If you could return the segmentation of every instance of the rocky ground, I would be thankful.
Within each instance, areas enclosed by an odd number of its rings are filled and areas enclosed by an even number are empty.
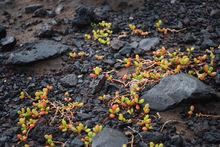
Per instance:
[[[32,101],[19,98],[21,90],[33,96],[37,90],[41,90],[48,85],[52,85],[53,89],[48,96],[50,101],[66,104],[70,101],[83,102],[84,106],[73,110],[74,116],[70,121],[75,125],[80,122],[90,128],[98,124],[103,126],[103,131],[93,138],[92,147],[104,146],[109,147],[126,145],[130,146],[150,146],[150,142],[157,144],[163,143],[164,146],[180,147],[184,146],[189,147],[199,146],[216,147],[220,146],[220,109],[219,88],[214,77],[202,81],[183,73],[167,77],[147,85],[139,92],[140,98],[145,100],[144,104],[149,102],[153,128],[149,131],[142,130],[136,121],[142,118],[143,114],[138,112],[133,116],[125,116],[135,121],[128,123],[109,118],[109,110],[115,102],[115,93],[125,94],[129,90],[119,81],[112,82],[106,79],[107,71],[110,75],[114,69],[113,77],[118,80],[125,74],[135,72],[132,68],[125,68],[122,62],[124,58],[134,57],[138,54],[147,61],[153,60],[152,52],[163,47],[173,50],[180,48],[184,53],[188,47],[194,47],[198,55],[211,47],[217,50],[220,43],[220,1],[216,0],[160,0],[156,1],[148,0],[120,0],[116,1],[112,0],[7,0],[0,0],[0,79],[0,146],[35,146],[43,146],[48,145],[44,137],[45,134],[52,134],[55,141],[56,146],[66,146],[75,147],[84,146],[84,142],[80,139],[86,136],[85,132],[80,134],[60,131],[59,126],[62,116],[56,119],[52,125],[51,120],[55,115],[51,109],[48,115],[39,118],[35,127],[29,131],[27,142],[20,142],[16,135],[22,133],[18,124],[19,118],[18,112],[21,108],[32,107]],[[97,41],[85,40],[84,35],[92,32],[94,25],[104,20],[113,24],[110,45],[102,45]],[[164,34],[157,31],[155,24],[158,20],[162,20],[166,28],[181,31]],[[128,24],[133,24],[142,30],[149,31],[150,35],[134,35],[129,28]],[[100,67],[105,73],[94,78],[90,77],[94,67]],[[71,58],[69,53],[83,51],[87,54],[81,58]],[[190,118],[187,114],[192,104],[195,110]],[[97,98],[103,95],[107,97],[104,101]],[[103,56],[100,61],[96,55]],[[66,101],[67,97],[72,99]],[[213,69],[216,70],[216,63]]]

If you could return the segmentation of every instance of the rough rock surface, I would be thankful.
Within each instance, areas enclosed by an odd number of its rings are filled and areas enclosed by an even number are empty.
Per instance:
[[[197,79],[188,75],[181,73],[180,74],[167,77],[161,80],[159,84],[155,86],[144,94],[141,98],[145,99],[145,103],[149,103],[152,109],[159,111],[161,111],[165,110],[186,100],[190,101],[195,100],[199,101],[204,100],[210,100],[215,97],[214,90]]]
[[[159,38],[155,37],[153,38],[147,38],[140,41],[139,45],[138,49],[139,48],[145,51],[149,51],[153,49],[154,47],[155,49],[155,47],[159,42],[160,41]]]
[[[74,86],[77,84],[77,76],[74,74],[69,74],[67,75],[62,78],[60,79],[62,80],[60,80],[63,85],[66,86],[71,86],[69,87]]]
[[[27,43],[23,45],[20,50],[15,51],[9,54],[9,57],[6,63],[15,64],[25,64],[33,62],[40,60],[47,59],[47,58],[62,54],[68,50],[69,50],[69,47],[60,43],[53,41],[45,40],[40,41],[31,43]]]
[[[116,130],[109,128],[104,128],[104,130],[98,134],[98,135],[94,137],[92,145],[92,147],[122,147],[122,145],[127,143],[128,141],[128,140],[124,135],[123,133],[117,130]]]

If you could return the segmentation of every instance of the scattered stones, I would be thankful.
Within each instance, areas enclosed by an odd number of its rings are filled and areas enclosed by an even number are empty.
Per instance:
[[[90,86],[92,89],[92,93],[94,94],[98,92],[102,89],[105,84],[106,79],[104,75],[100,75],[97,79],[93,79],[93,81],[92,81]]]
[[[161,80],[159,84],[153,87],[153,88],[146,92],[144,94],[141,98],[145,99],[145,103],[149,103],[151,108],[157,111],[162,111],[172,107],[182,102],[183,101],[189,101],[196,100],[201,102],[203,100],[207,100],[209,101],[215,98],[215,91],[210,87],[206,85],[197,79],[188,75],[182,73],[180,74],[166,77]]]
[[[157,45],[158,44],[159,44],[160,39],[157,37],[153,37],[155,38],[150,38],[142,39],[139,43],[139,47],[138,48],[143,50],[146,51],[150,51],[156,47]]]
[[[220,131],[218,130],[212,130],[214,131],[205,132],[203,136],[203,137],[206,141],[210,143],[217,144],[218,143],[219,145],[220,141]]]
[[[216,19],[220,18],[220,9],[215,9],[211,11],[210,16]]]
[[[0,47],[1,49],[0,50],[3,51],[7,51],[12,50],[15,46],[17,42],[15,38],[16,37],[8,36],[10,37],[6,37],[0,40]]]
[[[103,131],[102,131],[97,135],[93,138],[92,147],[121,147],[124,145],[122,144],[127,144],[128,142],[128,140],[123,133],[117,130],[109,128],[104,128]]]
[[[62,80],[60,80],[63,85],[69,87],[75,86],[77,83],[77,76],[74,74],[69,74],[64,77],[60,79]]]
[[[7,33],[6,30],[6,28],[4,26],[0,25],[0,39],[5,38]]]
[[[25,64],[41,60],[47,59],[47,58],[59,55],[69,50],[69,47],[60,43],[53,41],[46,40],[42,40],[40,41],[29,43],[24,44],[20,49],[9,54],[9,58],[7,59],[6,63],[15,64]]]
[[[44,6],[41,4],[34,4],[32,5],[27,6],[24,8],[24,12],[27,13],[25,14],[32,13],[38,9],[42,8]]]
[[[73,25],[80,28],[87,26],[88,26],[93,22],[95,21],[95,16],[94,12],[90,9],[85,7],[81,7],[76,10],[76,15],[72,22]]]

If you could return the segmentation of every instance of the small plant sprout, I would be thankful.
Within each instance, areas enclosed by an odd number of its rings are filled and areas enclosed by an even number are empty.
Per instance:
[[[59,127],[59,129],[63,132],[65,132],[72,129],[73,125],[72,127],[72,124],[67,124],[66,120],[64,119],[62,119],[61,124]]]
[[[92,40],[90,39],[96,40],[100,43],[104,45],[108,45],[110,44],[110,40],[112,39],[110,39],[113,32],[112,33],[111,27],[112,29],[112,24],[110,23],[108,23],[104,21],[101,22],[96,25],[92,25],[96,28],[93,30],[92,31],[92,35],[88,34],[85,34],[85,40]]]
[[[195,49],[194,47],[191,47],[186,49],[188,53],[188,54],[190,57]]]
[[[72,131],[78,134],[82,134],[80,133],[84,131],[84,132],[88,132],[91,130],[86,127],[88,126],[83,125],[85,124],[79,123],[78,126],[74,127],[72,127]]]
[[[46,134],[44,137],[45,138],[48,145],[47,147],[55,147],[55,144],[53,140],[53,136],[51,135]]]
[[[130,119],[126,119],[123,114],[119,114],[118,116],[118,120],[119,120],[125,123],[131,123],[133,121]]]
[[[95,59],[99,61],[102,61],[104,58],[104,56],[100,55],[95,55]]]
[[[193,105],[191,105],[189,110],[188,113],[189,118],[191,118],[194,112],[195,108]]]
[[[150,142],[149,147],[164,147],[164,144],[163,143],[155,144],[154,142]]]
[[[48,95],[50,90],[52,90],[52,86],[47,86],[45,89],[44,87],[42,91],[37,91],[35,94],[35,99],[30,98],[35,102],[32,103],[32,107],[23,108],[22,107],[20,111],[18,111],[19,116],[19,120],[18,125],[22,126],[21,127],[21,134],[18,134],[17,137],[18,138],[20,142],[26,142],[28,137],[29,132],[35,127],[39,118],[47,114],[48,114],[50,108],[48,106],[48,99],[47,101]]]
[[[95,125],[97,126],[93,127],[92,131],[91,129],[87,129],[87,133],[86,137],[82,138],[82,140],[85,144],[87,146],[92,143],[92,139],[100,132],[102,131],[103,127],[100,125]]]
[[[23,90],[20,94],[19,98],[21,99],[25,99],[26,96],[24,91]]]
[[[92,38],[90,34],[85,34],[85,40],[91,40],[91,38]]]
[[[137,27],[135,25],[131,24],[129,24],[129,27],[132,32],[132,34],[140,36],[148,36],[149,34],[149,32],[141,30],[142,29],[137,29]]]
[[[106,100],[106,95],[101,95],[103,96],[99,96],[98,98],[101,102],[102,101]]]
[[[110,114],[109,117],[113,119],[114,117],[115,119],[116,115],[120,110],[119,105],[117,104],[116,104],[112,105],[112,106],[109,110]]]
[[[155,24],[155,26],[157,29],[162,27],[163,23],[162,20],[158,20]]]
[[[81,52],[76,53],[78,52],[71,52],[69,53],[69,57],[73,59],[81,59],[86,57],[90,55],[89,54],[83,51],[79,51]]]
[[[93,67],[93,73],[90,74],[90,77],[95,78],[96,78],[101,74],[102,70],[103,69],[99,67],[95,67],[94,69]]]
[[[131,58],[125,58],[124,61],[124,66],[127,68],[131,66],[132,65],[132,61]]]
[[[205,64],[203,68],[203,69],[209,76],[214,77],[215,77],[217,73],[215,71],[214,73],[214,68],[210,66],[207,64]]]
[[[150,110],[150,108],[149,104],[145,104],[144,108],[143,109],[143,110],[145,114],[149,114]]]
[[[146,114],[144,118],[141,122],[137,123],[141,126],[142,126],[142,130],[144,131],[148,131],[154,128],[152,127],[151,123],[151,120],[148,114],[147,115]]]

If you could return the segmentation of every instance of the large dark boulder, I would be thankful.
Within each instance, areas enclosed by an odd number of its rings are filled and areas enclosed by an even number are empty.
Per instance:
[[[199,101],[199,102],[203,100],[209,101],[216,97],[215,92],[212,88],[208,86],[196,78],[188,75],[187,74],[179,73],[181,74],[169,76],[162,79],[159,84],[155,86],[151,89],[150,90],[145,92],[141,98],[145,100],[145,103],[149,103],[151,108],[158,111],[162,111],[172,107],[184,101]]]
[[[6,62],[6,63],[11,64],[25,64],[41,60],[47,59],[47,58],[59,55],[69,50],[70,48],[67,46],[57,42],[48,40],[40,40],[40,41],[29,43],[24,44],[20,49],[10,53],[8,56],[9,56]]]

